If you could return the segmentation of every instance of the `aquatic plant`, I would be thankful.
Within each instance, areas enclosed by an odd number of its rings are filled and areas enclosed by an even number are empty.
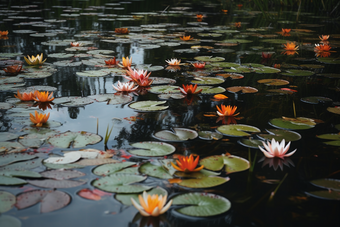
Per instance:
[[[199,62],[191,64],[196,68],[199,69],[203,69],[204,68],[206,63],[204,62],[201,63]]]
[[[123,92],[130,92],[134,91],[139,87],[137,86],[134,87],[135,84],[132,82],[127,82],[121,83],[119,80],[117,86],[117,87],[112,84],[113,88],[118,91]]]
[[[38,102],[50,102],[54,100],[54,97],[51,96],[53,96],[53,92],[51,92],[50,95],[48,91],[44,92],[36,91],[34,93],[35,97],[33,97],[33,101],[34,100]]]
[[[264,142],[262,142],[265,149],[263,149],[260,145],[259,148],[267,158],[272,158],[277,157],[283,159],[284,157],[288,157],[292,155],[296,152],[296,149],[293,151],[287,154],[288,151],[290,146],[290,141],[285,147],[285,139],[282,139],[281,143],[280,143],[273,138],[271,142],[271,144],[268,140],[267,144]]]
[[[27,64],[32,65],[41,65],[48,59],[43,60],[43,54],[42,52],[39,56],[39,54],[35,57],[34,58],[33,54],[31,58],[28,54],[26,59],[25,55],[24,58],[27,63]]]
[[[8,30],[6,31],[0,31],[0,36],[7,36],[8,34]]]
[[[199,156],[196,157],[196,159],[194,159],[192,154],[189,156],[179,156],[179,160],[176,160],[177,166],[172,161],[171,164],[176,170],[183,172],[196,172],[201,170],[205,167],[202,165],[201,166],[196,168],[197,164],[198,166]]]
[[[188,41],[193,40],[193,36],[192,38],[189,34],[189,36],[183,36],[179,38],[184,41]]]
[[[171,66],[180,65],[181,61],[180,59],[178,60],[177,58],[173,58],[175,59],[165,60],[168,64],[169,65]]]
[[[83,45],[81,42],[70,42],[70,45],[73,47],[79,47]]]
[[[106,65],[116,65],[120,62],[116,60],[116,57],[113,58],[108,60],[104,60]],[[131,62],[130,65],[131,67]]]
[[[201,89],[197,91],[196,92],[197,86],[197,84],[193,85],[195,86],[191,85],[184,85],[183,83],[182,87],[184,88],[180,88],[180,90],[183,94],[188,95],[193,95],[201,93],[202,89]]]
[[[22,65],[11,65],[13,66],[8,66],[4,69],[3,70],[7,73],[15,75],[21,72],[22,68]]]
[[[132,56],[129,60],[129,57],[122,57],[122,64],[117,64],[121,67],[126,68],[131,67],[132,63]]]
[[[331,46],[327,44],[315,44],[315,46],[314,51],[317,52],[329,51],[331,50]]]
[[[128,34],[129,32],[128,28],[115,28],[115,33],[120,34]]]
[[[34,123],[36,127],[40,127],[47,122],[50,116],[50,113],[46,114],[48,115],[42,113],[38,113],[38,111],[35,111],[35,115],[34,116],[31,112],[30,115],[30,120]]]
[[[17,94],[18,95],[14,94],[14,97],[20,99],[22,101],[34,101],[35,94],[33,92],[25,93],[27,92],[21,93],[18,91],[17,90]]]
[[[129,76],[123,76],[127,79],[131,81],[133,81],[139,85],[139,86],[144,87],[149,86],[152,84],[153,80],[148,78],[152,72],[148,73],[147,70],[132,70],[129,66],[127,71],[126,69],[126,74]]]
[[[220,109],[218,105],[216,105],[217,111],[218,109],[217,114],[220,116],[236,116],[240,114],[241,113],[236,113],[235,115],[235,113],[237,109],[237,106],[229,106],[231,105],[226,106],[222,104],[221,103],[221,107]]]

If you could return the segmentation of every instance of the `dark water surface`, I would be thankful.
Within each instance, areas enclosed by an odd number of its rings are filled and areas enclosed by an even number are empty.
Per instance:
[[[215,105],[236,105],[243,118],[236,123],[255,126],[263,131],[274,128],[267,123],[271,118],[294,117],[294,104],[297,117],[319,119],[324,122],[311,129],[296,131],[302,135],[301,140],[292,143],[290,150],[298,149],[290,159],[291,163],[275,170],[272,166],[263,164],[263,152],[240,145],[236,137],[224,137],[227,141],[209,141],[198,139],[182,143],[172,143],[176,148],[176,154],[197,154],[203,157],[228,153],[252,160],[253,170],[230,174],[231,180],[221,186],[204,190],[194,190],[171,185],[165,180],[149,177],[144,184],[164,187],[172,197],[177,192],[204,191],[224,196],[231,201],[232,207],[227,213],[211,218],[189,218],[170,210],[159,219],[155,218],[152,222],[164,226],[336,226],[339,221],[340,202],[307,196],[306,192],[321,190],[309,183],[313,179],[325,178],[340,179],[339,148],[327,145],[315,135],[340,132],[334,126],[340,123],[340,116],[327,111],[327,106],[339,106],[340,88],[339,64],[326,64],[318,61],[313,50],[321,35],[330,35],[331,58],[339,58],[340,33],[339,21],[326,16],[318,7],[302,7],[302,12],[297,16],[297,7],[285,8],[277,7],[264,14],[251,2],[245,1],[243,7],[239,10],[236,2],[222,1],[145,1],[124,2],[112,1],[19,1],[1,2],[0,31],[9,30],[8,39],[0,40],[0,53],[24,53],[14,59],[24,61],[23,56],[44,53],[48,63],[53,64],[56,58],[48,58],[49,54],[67,52],[64,46],[41,45],[42,41],[72,39],[79,41],[93,41],[92,46],[102,50],[113,50],[117,59],[132,57],[134,64],[150,64],[167,68],[165,60],[172,58],[182,59],[182,62],[194,62],[197,56],[225,57],[225,62],[264,64],[270,66],[276,64],[287,65],[280,70],[301,69],[316,72],[311,76],[287,76],[276,74],[241,73],[245,78],[238,80],[227,79],[221,86],[225,88],[233,86],[250,86],[259,89],[257,94],[236,94],[225,92],[229,99],[222,101],[212,101],[212,95],[204,95],[189,105],[183,100],[168,100],[169,110],[149,113],[139,113],[125,105],[108,105],[104,102],[97,102],[81,107],[64,107],[55,105],[44,112],[51,114],[50,119],[62,123],[56,130],[62,132],[75,131],[97,132],[97,119],[99,119],[98,134],[104,138],[107,126],[114,127],[107,145],[109,149],[126,150],[130,143],[154,140],[152,134],[160,130],[175,127],[194,128],[198,130],[213,130],[222,123],[216,123],[216,118],[204,117],[204,113],[217,111]],[[87,173],[82,179],[88,182],[84,185],[69,189],[58,189],[71,195],[73,201],[65,208],[40,215],[40,204],[21,210],[13,208],[4,214],[20,218],[23,227],[44,226],[151,226],[146,219],[138,220],[135,207],[123,205],[114,199],[114,195],[103,197],[99,202],[81,198],[75,193],[84,188],[93,188],[90,182],[99,177],[92,173],[93,166],[77,170]],[[57,87],[54,97],[86,96],[116,92],[111,85],[123,78],[117,75],[94,78],[76,76],[76,72],[101,68],[91,66],[55,67],[59,70],[49,78],[26,81],[26,86],[45,85]],[[128,27],[132,34],[154,34],[155,40],[135,40],[130,44],[102,42],[108,37],[115,38],[114,28]],[[157,45],[157,38],[172,42],[180,42],[179,38],[169,36],[181,32],[202,41],[196,44],[183,44],[179,46],[150,49],[139,47],[145,43]],[[192,67],[183,66],[180,71],[172,72],[164,69],[152,72],[152,76],[176,79],[176,85],[189,84],[192,79],[187,72],[195,71]],[[300,46],[297,55],[284,55],[282,45],[262,41],[261,35],[278,35],[267,39],[282,39],[295,42]],[[211,49],[201,48],[195,53],[179,53],[172,50],[190,48],[197,45],[213,47],[217,49],[231,49],[231,53],[218,53]],[[331,98],[333,102],[314,105],[302,102],[301,97],[320,96]],[[18,127],[3,113],[1,131],[19,133]],[[259,84],[258,79],[283,79],[289,81],[289,86],[270,86]],[[226,39],[245,39],[253,42],[230,46],[221,46],[216,43]],[[32,37],[17,30],[32,30],[36,33],[59,32],[55,37]],[[239,31],[234,33],[224,33],[219,37],[198,35],[217,30],[215,26],[221,26],[220,30],[226,29]],[[15,194],[37,187],[27,185],[23,187],[0,187],[0,189]],[[156,94],[147,93],[134,96],[133,101],[159,100]],[[292,94],[271,93],[267,90],[282,87],[298,90]],[[48,19],[66,20],[64,22],[50,23],[46,26],[34,26],[30,22],[42,22]],[[275,54],[265,63],[261,57],[262,49]],[[12,91],[0,91],[1,102],[14,95]],[[281,28],[292,28],[291,36],[280,36]],[[87,147],[105,150],[104,141]],[[196,16],[199,12],[205,16],[201,23],[197,22]],[[268,199],[283,178],[281,184],[272,200]],[[130,161],[142,162],[148,158],[132,157]],[[143,25],[155,24],[155,28],[142,30]],[[79,37],[90,31],[99,36]],[[137,116],[137,121],[128,121],[123,118]],[[53,148],[51,152],[61,154],[61,149]],[[156,27],[160,23],[170,24],[164,28]],[[241,28],[235,28],[235,22],[241,22]],[[75,17],[62,14],[81,14]],[[222,13],[222,9],[228,9],[228,14]],[[330,78],[323,74],[334,74]],[[45,149],[52,149],[46,143]],[[82,61],[80,57],[73,61]],[[310,65],[324,66],[319,68]],[[309,65],[304,68],[300,65]]]

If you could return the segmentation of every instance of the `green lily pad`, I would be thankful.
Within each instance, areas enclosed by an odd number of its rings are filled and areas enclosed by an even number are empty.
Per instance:
[[[140,173],[145,174],[149,176],[158,178],[163,179],[170,179],[174,177],[166,170],[166,169],[161,166],[155,165],[150,163],[150,162],[144,163],[146,164],[141,165],[139,169]]]
[[[229,69],[224,69],[225,72],[234,73],[248,73],[255,72],[256,70],[252,68],[248,67],[240,66],[238,67],[233,67]]]
[[[67,148],[71,146],[74,148],[84,147],[91,144],[95,144],[101,141],[102,137],[98,135],[82,131],[83,132],[72,132],[68,131],[68,132],[63,133],[52,136],[48,141],[52,146],[63,148]]]
[[[25,161],[14,163],[6,166],[0,167],[0,171],[17,171],[28,170],[43,167],[42,162],[42,158],[37,158],[39,159],[36,159]]]
[[[19,136],[19,135],[13,133],[5,132],[0,132],[0,142],[11,140],[17,139]],[[1,160],[0,162],[1,164]]]
[[[331,64],[340,64],[340,60],[337,58],[332,58],[328,57],[326,58],[317,58],[317,61],[322,63]]]
[[[265,74],[277,73],[281,72],[281,70],[273,67],[270,67],[261,65],[261,67],[253,68],[254,69],[256,73],[262,74],[267,73]]]
[[[198,135],[200,139],[209,140],[219,140],[223,138],[223,135],[219,133],[210,131],[200,131],[199,130]]]
[[[99,70],[91,70],[93,71],[89,71],[77,72],[76,73],[77,76],[88,77],[103,77],[109,75],[109,73],[105,71]]]
[[[100,176],[104,176],[113,174],[118,172],[121,170],[136,164],[135,162],[123,162],[121,163],[116,163],[106,164],[96,167],[93,171],[93,173]]]
[[[3,213],[9,210],[13,207],[16,202],[16,197],[12,194],[8,192],[4,191],[0,191],[0,213]],[[0,223],[1,225],[1,220]],[[1,226],[3,226],[2,224]]]
[[[321,199],[332,200],[340,200],[340,192],[338,191],[331,191],[322,190],[318,191],[306,192],[307,195],[317,198]]]
[[[221,87],[204,86],[198,86],[197,89],[202,89],[201,95],[202,94],[219,94],[225,92],[225,88]]]
[[[146,70],[150,72],[163,70],[165,68],[162,66],[152,66],[149,64],[146,64],[142,65],[138,65],[134,68],[140,69],[138,70],[144,69],[142,70]]]
[[[241,65],[236,63],[230,62],[214,62],[209,65],[217,67],[229,68],[234,67],[238,67]]]
[[[128,174],[121,174],[117,173],[109,176],[104,177],[100,179],[92,181],[92,185],[95,186],[95,187],[105,191],[119,193],[138,193],[151,189],[151,187],[140,184],[136,184],[134,183],[140,182],[146,179],[147,177],[142,176],[138,175]]]
[[[261,140],[253,139],[240,139],[242,140],[238,140],[238,143],[246,147],[252,148],[254,149],[258,149],[258,146],[263,146],[262,142]]]
[[[36,129],[38,128],[32,128],[30,131],[30,133],[20,138],[19,141],[22,144],[27,147],[39,148],[46,140],[52,136],[58,133],[57,131],[46,128],[42,128]]]
[[[333,140],[334,141],[324,142],[324,143],[328,145],[336,146],[340,146],[340,135],[338,134],[323,134],[321,135],[317,135],[318,138],[323,139]]]
[[[144,142],[134,143],[130,145],[135,148],[137,149],[134,149],[128,150],[128,152],[135,155],[144,156],[149,156],[153,157],[158,156],[163,156],[171,154],[176,151],[175,147],[169,144],[162,142],[146,141],[148,142]]]
[[[287,40],[279,39],[261,39],[263,40],[259,40],[266,43],[270,43],[277,44],[287,43]]]
[[[55,98],[53,101],[53,103],[63,105],[61,106],[71,107],[75,107],[84,106],[90,104],[94,102],[93,99],[89,98],[89,97],[71,96],[72,97],[67,97]]]
[[[214,171],[218,171],[222,169],[225,165],[225,170],[228,174],[231,173],[243,171],[249,169],[250,166],[249,161],[240,157],[231,155],[226,156],[224,155],[217,155],[213,156],[210,156],[206,158],[200,160],[200,164],[203,165],[206,169]]]
[[[1,215],[0,218],[0,225],[3,227],[21,227],[22,225],[21,221],[17,218],[7,215]]]
[[[180,93],[179,87],[178,86],[168,85],[163,85],[159,86],[153,86],[148,90],[150,93],[159,94],[167,94]]]
[[[167,100],[171,98],[174,99],[182,99],[186,97],[186,96],[180,93],[176,94],[176,93],[174,94],[160,94],[159,93],[158,98],[161,99]]]
[[[0,142],[0,148],[5,151],[18,152],[19,152],[25,149],[25,147],[21,144],[18,142]]]
[[[19,178],[13,177],[4,176],[0,175],[0,185],[19,185],[28,183],[26,181]]]
[[[299,99],[303,102],[311,104],[327,103],[329,103],[333,102],[333,100],[329,98],[325,97],[317,96],[309,96],[311,97],[306,97]]]
[[[224,83],[224,79],[219,78],[215,77],[196,77],[190,82],[192,83],[200,85],[214,85]]]
[[[283,119],[284,118],[275,118],[268,121],[270,122],[268,123],[274,127],[282,129],[291,130],[300,130],[309,129],[314,127],[314,125],[303,124],[299,124],[293,123],[291,121]]]
[[[74,56],[74,54],[60,53],[52,53],[54,54],[49,54],[48,57],[51,58],[70,58]]]
[[[285,73],[281,73],[281,75],[290,76],[310,76],[314,75],[314,72],[305,70],[289,69],[291,70],[289,70]]]
[[[3,176],[14,177],[18,177],[35,178],[40,178],[41,176],[42,175],[36,172],[25,170],[18,171],[14,170],[2,170],[1,172],[0,170],[0,175]]]
[[[107,104],[114,105],[121,104],[125,104],[131,101],[132,101],[133,98],[129,95],[126,95],[122,93],[115,93],[113,94],[103,94],[88,96],[88,97],[97,101],[98,102],[107,102]]]
[[[60,67],[67,67],[78,66],[82,65],[82,62],[75,62],[72,60],[65,60],[61,61],[57,61],[52,64]]]
[[[170,106],[159,106],[166,103],[166,101],[138,101],[130,104],[129,103],[129,107],[136,110],[141,111],[158,111],[167,109]]]
[[[22,161],[33,159],[39,156],[35,154],[21,153],[11,153],[9,154],[8,154],[0,156],[0,166],[4,166],[7,165],[11,163]],[[1,143],[0,145],[1,147]]]
[[[173,128],[173,131],[165,130],[160,131],[155,133],[153,136],[157,139],[164,141],[181,142],[186,141],[190,139],[195,139],[198,135],[198,133],[194,130],[183,128]]]
[[[160,77],[150,77],[148,78],[153,80],[153,81],[152,85],[170,84],[172,84],[176,83],[176,80],[170,78]],[[152,89],[154,87],[151,87],[151,88]]]
[[[277,141],[282,141],[284,138],[286,142],[290,141],[296,141],[301,139],[301,135],[299,133],[292,131],[280,129],[266,129],[266,131],[270,134],[258,134],[257,136],[262,139],[265,140],[272,140],[273,138]],[[260,145],[262,146],[262,142]]]
[[[223,134],[223,135],[235,137],[250,136],[250,134],[251,133],[261,132],[259,131],[261,130],[253,126],[246,125],[240,124],[233,124],[231,125],[223,125],[218,127],[217,130],[219,132]],[[251,132],[249,133],[247,132]]]
[[[43,180],[28,180],[27,182],[32,185],[39,187],[46,188],[68,188],[77,187],[86,183],[86,181],[65,180],[60,180],[47,179]]]
[[[6,110],[10,109],[14,107],[14,105],[9,103],[0,102],[0,110]]]
[[[59,164],[47,163],[43,163],[47,168],[52,169],[74,169],[82,168],[85,166],[81,165],[75,164],[74,163],[68,164]]]
[[[125,205],[130,206],[132,205],[131,200],[132,197],[137,203],[139,203],[139,199],[138,196],[143,194],[141,193],[139,194],[116,194],[114,198],[120,202]],[[169,194],[168,193],[165,189],[164,189],[158,186],[154,188],[147,192],[149,196],[150,195],[154,195],[155,194],[164,196]]]
[[[202,170],[194,172],[187,172],[177,171],[173,174],[177,177],[186,178],[202,178],[210,176],[216,176],[221,174],[211,171],[203,169]],[[175,160],[172,161],[175,162]]]
[[[229,181],[230,179],[229,177],[225,178],[216,176],[207,176],[209,177],[204,177],[192,179],[182,179],[181,182],[178,183],[178,185],[189,188],[209,188],[218,186],[223,184]]]
[[[75,178],[82,177],[86,175],[85,173],[79,171],[73,170],[62,170],[58,169],[60,170],[52,170],[41,172],[41,174],[43,177],[57,180],[61,180]]]
[[[336,179],[333,179],[325,178],[323,179],[318,179],[310,181],[310,183],[318,187],[319,187],[336,191],[340,192],[340,180]]]
[[[337,107],[328,107],[327,110],[328,111],[335,114],[340,114],[340,106],[335,106]]]
[[[289,84],[289,81],[278,79],[263,79],[259,80],[256,82],[261,83],[266,85],[279,86],[285,85]]]
[[[195,193],[188,193],[179,195],[174,197],[172,205],[188,205],[182,208],[174,209],[178,212],[185,215],[197,217],[206,217],[218,215],[227,212],[231,208],[231,204],[229,200],[221,196],[215,194],[194,192]]]
[[[203,56],[199,56],[194,58],[194,59],[198,61],[209,62],[218,62],[223,61],[226,59],[222,57]]]
[[[228,40],[223,40],[224,43],[249,43],[254,42],[252,40],[238,39],[226,39]]]

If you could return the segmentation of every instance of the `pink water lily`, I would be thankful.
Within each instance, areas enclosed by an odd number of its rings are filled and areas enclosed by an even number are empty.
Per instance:
[[[127,79],[131,81],[133,81],[138,84],[138,85],[142,87],[149,86],[152,84],[153,80],[151,79],[149,79],[149,77],[151,73],[152,72],[148,73],[147,70],[132,70],[129,66],[128,69],[126,72],[127,76],[123,76]]]
[[[130,92],[134,91],[139,87],[137,86],[134,87],[135,84],[132,82],[127,82],[121,83],[119,80],[116,88],[116,86],[112,85],[115,90],[123,92]]]
[[[285,140],[283,139],[280,143],[273,138],[271,144],[268,140],[267,144],[264,142],[262,142],[265,149],[263,149],[260,145],[259,147],[260,149],[267,158],[272,158],[277,157],[283,159],[284,157],[288,157],[292,155],[296,152],[296,149],[293,151],[287,154],[286,153],[288,152],[290,145],[290,141],[285,147]]]

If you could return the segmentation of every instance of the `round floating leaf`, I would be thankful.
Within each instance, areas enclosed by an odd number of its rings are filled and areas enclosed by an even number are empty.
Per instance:
[[[269,121],[269,124],[273,126],[274,127],[282,129],[293,130],[300,130],[309,129],[314,127],[314,125],[302,124],[293,123],[292,121],[283,119],[284,118],[274,118]]]
[[[190,82],[192,83],[200,85],[214,85],[224,83],[224,79],[219,78],[215,77],[196,77]]]
[[[113,174],[121,170],[134,165],[137,164],[134,162],[121,162],[123,163],[118,163],[106,164],[96,167],[93,171],[93,173],[100,176],[104,176],[108,175]]]
[[[14,105],[9,103],[0,102],[0,110],[6,110],[10,109],[14,107]]]
[[[332,58],[329,57],[325,58],[317,58],[317,62],[318,61],[322,63],[331,64],[340,64],[340,60],[337,58]]]
[[[55,98],[53,101],[53,103],[57,104],[61,104],[63,106],[69,107],[73,107],[84,106],[90,104],[94,102],[93,99],[86,97],[74,96],[69,97]]]
[[[242,139],[238,141],[238,143],[246,147],[252,148],[254,149],[258,149],[258,146],[263,146],[262,142],[261,140],[251,139]]]
[[[166,103],[166,101],[139,101],[129,104],[129,107],[133,109],[135,109],[141,111],[158,111],[167,109],[170,106],[159,106]]]
[[[38,128],[33,128],[29,130],[31,131],[26,131],[26,132],[30,133],[22,137],[20,137],[19,142],[25,146],[28,147],[38,148],[50,137],[58,133],[57,131],[46,128],[42,128],[36,129]]]
[[[0,218],[0,225],[3,227],[21,227],[22,225],[21,221],[18,219],[14,217],[7,215],[1,215]]]
[[[88,77],[101,77],[109,75],[109,73],[105,71],[99,70],[91,70],[93,71],[89,71],[77,72],[76,73],[77,76]]]
[[[239,124],[232,124],[230,125],[223,125],[218,127],[217,130],[219,132],[227,136],[238,137],[246,136],[250,136],[250,134],[251,133],[260,132],[260,129],[256,128],[257,127],[247,125]],[[247,132],[251,132],[249,133]]]
[[[336,179],[329,179],[325,178],[323,179],[319,179],[310,181],[310,183],[311,183],[316,186],[319,187],[327,189],[334,190],[340,192],[340,180]]]
[[[218,186],[227,182],[230,180],[228,177],[226,178],[215,176],[207,176],[209,177],[204,177],[196,179],[182,179],[182,181],[178,183],[178,185],[189,188],[209,188],[213,187]]]
[[[17,151],[17,152],[21,151],[25,149],[25,147],[21,144],[17,142],[0,142],[0,147],[2,150],[9,151]]]
[[[203,169],[202,170],[194,172],[185,172],[177,171],[174,173],[176,177],[187,178],[201,178],[211,176],[216,176],[221,174],[211,171]],[[174,159],[173,162],[175,162]]]
[[[57,180],[47,179],[45,180],[28,180],[27,182],[32,185],[39,187],[46,188],[70,188],[79,186],[86,183],[86,181],[82,181],[66,180]]]
[[[28,177],[35,178],[39,178],[42,176],[39,173],[31,171],[24,170],[20,171],[10,170],[6,170],[4,171],[0,171],[0,175],[12,177],[14,176],[17,177],[26,177],[30,178]]]
[[[202,94],[217,94],[225,92],[225,89],[223,87],[219,87],[205,86],[199,86],[198,85],[197,90],[202,89],[201,95]]]
[[[49,57],[54,58],[70,58],[74,56],[74,54],[60,53],[56,53],[52,54],[49,54],[48,57],[51,58]]]
[[[97,158],[95,159],[82,159],[79,161],[75,163],[74,164],[82,166],[95,166],[105,164],[116,163],[119,161],[117,160],[116,160],[108,158]]]
[[[168,84],[172,84],[176,83],[176,80],[168,78],[160,77],[150,77],[148,78],[153,80],[153,81],[152,85]],[[154,87],[151,87],[151,88],[152,89]]]
[[[175,147],[169,144],[163,142],[159,142],[147,141],[148,142],[144,142],[134,143],[130,145],[135,148],[137,149],[132,149],[127,151],[130,152],[130,153],[141,156],[152,156],[150,157],[157,156],[163,156],[171,154],[176,151]]]
[[[152,187],[142,185],[140,184],[134,184],[134,183],[142,181],[146,179],[147,177],[142,176],[138,175],[128,174],[121,174],[117,173],[106,177],[100,178],[102,179],[95,180],[92,182],[93,186],[105,191],[119,193],[139,193],[150,189]]]
[[[256,88],[244,86],[235,86],[233,87],[228,87],[227,90],[232,93],[238,93],[236,92],[247,93],[255,93],[259,91]]]
[[[99,102],[107,102],[107,104],[115,105],[120,104],[124,104],[129,102],[132,101],[133,98],[129,95],[125,95],[122,93],[115,93],[113,94],[104,94],[88,96],[88,97],[93,99]]]
[[[139,171],[143,174],[145,174],[149,176],[158,178],[163,179],[170,179],[174,177],[166,170],[161,166],[154,165],[148,162],[140,166]]]
[[[325,103],[329,103],[333,102],[333,100],[329,98],[325,97],[317,96],[309,96],[311,97],[307,97],[301,98],[301,101],[307,103],[314,104]]]
[[[231,155],[226,156],[222,155],[216,155],[214,156],[210,156],[206,158],[200,160],[200,164],[203,165],[206,169],[214,171],[218,171],[222,169],[225,165],[225,172],[230,173],[242,171],[249,169],[250,166],[249,161],[240,157]]]
[[[323,142],[326,144],[336,146],[340,146],[340,135],[338,134],[323,134],[321,135],[317,135],[318,138],[323,139],[334,140],[329,142]]]
[[[277,73],[281,72],[281,70],[276,68],[265,66],[261,65],[261,67],[256,68],[252,68],[256,71],[255,72],[260,74],[265,73],[271,74],[272,73]]]
[[[297,132],[280,129],[266,129],[266,131],[270,134],[262,134],[256,135],[260,138],[266,140],[272,140],[273,138],[277,141],[282,141],[284,138],[286,142],[290,141],[296,141],[301,139],[301,135],[298,133]],[[262,142],[260,145],[262,146]]]
[[[51,157],[44,160],[44,163],[63,164],[67,164],[75,162],[81,158],[81,155],[77,152],[70,152],[63,155],[65,156],[62,157]]]
[[[28,183],[26,181],[19,178],[5,176],[1,176],[0,174],[0,185],[17,185],[24,184]]]
[[[236,63],[230,62],[214,62],[210,64],[211,66],[220,67],[227,68],[234,67],[238,67],[241,65]]]
[[[279,86],[285,85],[289,84],[289,81],[278,79],[264,79],[256,81],[259,83],[262,83],[266,85]]]
[[[14,163],[6,166],[0,167],[0,171],[17,171],[28,170],[43,167],[42,162],[42,158],[37,158],[39,159],[36,159],[25,161]]]
[[[56,164],[48,163],[44,163],[45,166],[50,169],[71,169],[78,168],[82,168],[85,166],[74,164]]]
[[[178,195],[173,198],[173,205],[186,205],[188,206],[181,208],[175,210],[182,214],[190,216],[199,217],[207,217],[221,214],[227,212],[231,208],[231,204],[229,200],[225,198],[215,194],[207,193],[200,193],[197,192],[193,193],[189,193]]]
[[[158,139],[164,141],[168,141],[179,142],[186,141],[190,139],[195,139],[198,135],[198,133],[194,130],[183,128],[173,128],[173,131],[165,130],[160,131],[155,133],[153,136]]]
[[[137,203],[139,203],[139,199],[138,196],[143,194],[116,194],[115,197],[115,199],[119,201],[123,204],[129,206],[131,206],[132,205],[131,200],[132,197]],[[168,192],[164,189],[158,186],[156,188],[152,188],[151,190],[147,192],[148,194],[149,195],[153,195],[155,194],[160,195],[164,195],[162,196],[168,195]]]
[[[66,60],[62,61],[58,61],[53,63],[55,65],[61,67],[68,67],[75,66],[79,66],[83,63],[81,62],[75,62],[72,60]]]
[[[200,139],[209,140],[219,140],[223,138],[223,134],[222,136],[220,133],[208,131],[201,131],[197,133],[199,134],[198,135]]]
[[[194,58],[194,59],[198,61],[209,62],[218,62],[223,61],[226,59],[222,57],[203,56],[199,56]]]
[[[254,42],[252,40],[238,39],[226,39],[228,40],[223,40],[224,43],[249,43]]]
[[[8,192],[4,191],[0,191],[0,213],[3,213],[9,210],[13,207],[16,202],[16,197],[12,194]],[[1,224],[1,220],[0,222]]]
[[[328,111],[335,114],[340,114],[340,106],[335,106],[337,107],[328,107],[327,110]]]
[[[303,70],[291,69],[285,73],[281,73],[282,75],[289,76],[310,76],[314,75],[314,72],[310,71]]]
[[[67,148],[71,146],[74,148],[84,147],[91,144],[95,144],[101,141],[102,137],[98,135],[82,131],[83,132],[67,132],[55,135],[48,140],[48,142],[52,145],[56,147],[65,148]]]
[[[11,153],[9,154],[8,154],[0,156],[0,166],[4,166],[14,162],[17,162],[27,160],[33,159],[39,156],[35,154],[21,153]]]
[[[168,85],[163,85],[159,86],[153,86],[148,90],[150,93],[161,94],[167,94],[180,93],[180,90],[178,86]]]
[[[323,191],[318,191],[306,192],[307,195],[317,198],[321,199],[334,200],[340,200],[340,192],[338,191],[331,191],[321,190]]]
[[[49,171],[41,172],[41,174],[43,177],[57,180],[61,180],[75,178],[85,176],[85,173],[79,171],[73,170],[51,170]]]
[[[182,99],[186,97],[185,95],[179,93],[177,94],[162,94],[158,95],[159,99],[163,99],[167,100],[171,98],[174,99]]]
[[[268,43],[278,44],[287,43],[287,40],[279,39],[264,39],[260,40],[260,41]]]

